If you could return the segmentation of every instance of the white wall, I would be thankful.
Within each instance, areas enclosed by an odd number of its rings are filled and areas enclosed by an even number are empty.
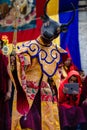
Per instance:
[[[79,41],[80,45],[79,43],[80,47],[80,51],[81,59],[81,64],[82,68],[85,72],[87,75],[87,11],[82,11],[80,12],[79,13]]]

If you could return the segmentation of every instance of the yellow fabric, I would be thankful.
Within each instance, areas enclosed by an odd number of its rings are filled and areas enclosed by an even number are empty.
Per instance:
[[[51,15],[49,16],[53,15],[57,15],[58,13],[58,9],[59,5],[58,7],[59,1],[60,0],[50,0],[48,6],[47,4],[47,9],[48,15]]]
[[[59,113],[58,110],[58,102],[56,101],[52,102],[52,100],[47,100],[46,96],[45,98],[42,98],[41,99],[41,118],[42,126],[42,130],[60,130]],[[51,95],[52,97],[52,92],[49,85],[45,85],[45,87],[41,87],[41,96],[43,97],[43,96],[46,92],[46,95]],[[56,86],[57,88],[60,81],[58,73],[56,73],[56,76],[52,77],[55,83],[57,84]],[[43,78],[46,76],[44,75],[42,80],[45,79],[47,78]],[[45,82],[46,84],[46,81]]]
[[[21,130],[20,124],[19,121],[21,116],[17,111],[17,93],[18,92],[14,91],[14,97],[13,101],[12,114],[12,119],[11,130]]]
[[[41,110],[42,120],[42,130],[60,130],[60,127],[58,113],[58,108],[57,103],[50,102],[46,101],[42,101],[41,104],[41,108],[42,112]]]
[[[56,85],[57,89],[58,89],[60,82],[60,75],[58,69],[53,77],[53,79]]]

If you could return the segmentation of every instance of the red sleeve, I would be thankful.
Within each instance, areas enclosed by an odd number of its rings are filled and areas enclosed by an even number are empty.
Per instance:
[[[79,94],[77,95],[77,99],[75,103],[77,105],[79,105],[80,98],[81,92],[81,88],[79,88]]]
[[[59,98],[59,103],[60,103],[64,102],[66,98],[66,94],[63,93],[63,88],[64,86],[62,82],[59,87],[59,95],[58,100]]]

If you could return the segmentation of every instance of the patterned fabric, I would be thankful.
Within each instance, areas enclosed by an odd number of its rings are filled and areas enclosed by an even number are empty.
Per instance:
[[[14,99],[13,105],[12,130],[17,130],[18,125],[18,121],[20,124],[21,130],[23,129],[25,130],[27,128],[34,130],[42,130],[46,129],[48,130],[52,129],[53,130],[57,129],[60,130],[59,118],[58,113],[57,99],[57,95],[53,95],[49,84],[48,83],[48,77],[53,76],[56,86],[57,87],[59,83],[59,76],[57,72],[57,68],[61,58],[61,54],[67,52],[63,50],[63,49],[51,43],[50,46],[46,47],[43,44],[40,37],[38,37],[37,41],[35,40],[28,42],[23,43],[22,46],[17,46],[17,64],[18,79],[16,79],[17,77],[17,73],[16,75],[14,74],[15,79],[16,83],[16,88],[17,92]],[[28,63],[25,61],[29,59],[30,59]],[[19,85],[18,83],[19,80]],[[13,115],[15,114],[16,116]],[[19,117],[18,119],[16,118]]]

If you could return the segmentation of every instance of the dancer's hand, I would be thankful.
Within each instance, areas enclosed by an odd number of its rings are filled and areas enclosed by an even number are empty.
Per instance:
[[[8,91],[5,96],[5,100],[3,101],[6,101],[10,99],[11,97],[11,93],[12,92]]]

